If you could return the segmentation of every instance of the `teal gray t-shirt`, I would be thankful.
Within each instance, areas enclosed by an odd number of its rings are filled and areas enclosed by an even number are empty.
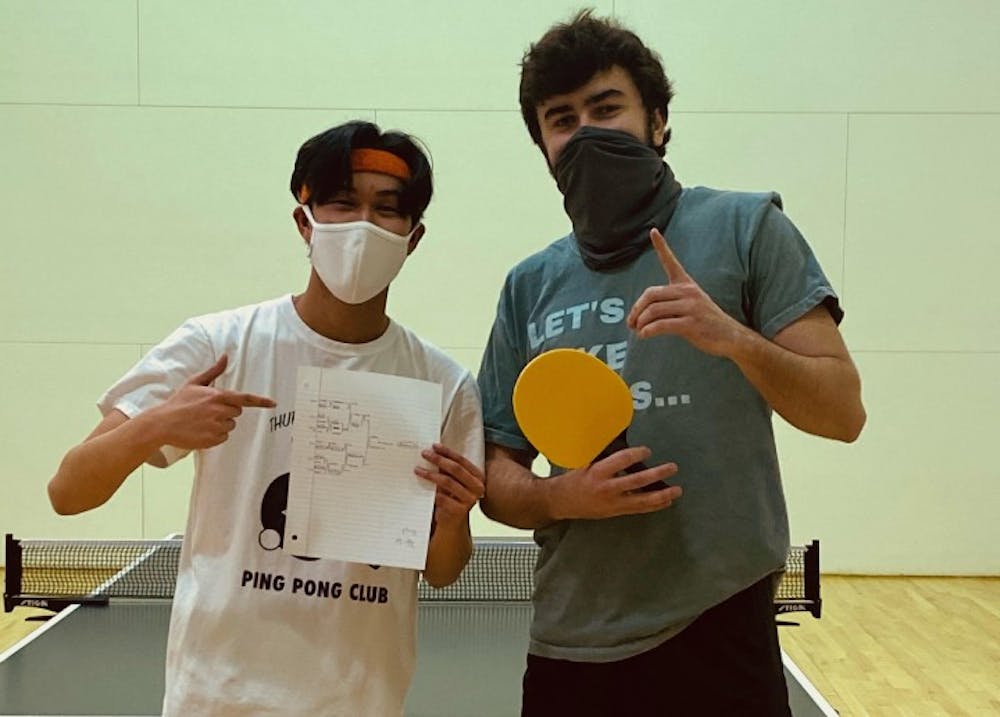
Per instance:
[[[508,273],[479,375],[487,440],[498,445],[535,452],[518,428],[511,405],[512,389],[522,367],[541,352],[561,347],[586,349],[616,370],[631,388],[636,413],[628,433],[630,445],[646,445],[653,451],[647,465],[676,461],[680,472],[670,481],[682,487],[685,495],[670,508],[651,514],[596,520],[563,520],[534,532],[541,551],[535,574],[534,616],[529,652],[546,657],[584,661],[617,661],[653,648],[707,609],[783,567],[789,545],[787,517],[771,423],[771,409],[731,360],[705,355],[679,337],[661,336],[639,341],[624,323],[630,308],[646,288],[668,282],[652,247],[627,266],[606,273],[587,269],[570,234],[520,263]],[[779,196],[686,188],[665,233],[672,250],[691,277],[732,317],[769,338],[816,306],[824,303],[838,323],[843,316],[836,297],[806,241],[782,211]]]

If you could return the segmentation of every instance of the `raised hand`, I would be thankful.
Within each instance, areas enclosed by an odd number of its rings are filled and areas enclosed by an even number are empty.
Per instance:
[[[723,311],[686,271],[670,249],[661,233],[655,228],[650,231],[650,238],[668,280],[668,284],[648,287],[632,307],[626,323],[641,339],[659,335],[679,335],[703,352],[718,356],[729,356],[742,335],[747,329]]]
[[[157,422],[163,434],[163,444],[170,445],[183,449],[200,449],[209,448],[223,443],[236,425],[236,419],[241,415],[243,408],[272,408],[277,405],[272,399],[248,393],[215,388],[210,384],[226,370],[229,358],[224,354],[213,366],[189,379],[162,405],[150,411],[156,413]]]
[[[435,484],[437,488],[435,498],[434,519],[438,526],[465,525],[466,517],[471,509],[485,493],[485,478],[481,469],[459,453],[441,444],[435,443],[432,449],[422,450],[422,456],[433,465],[433,470],[417,466],[414,470],[415,474]]]

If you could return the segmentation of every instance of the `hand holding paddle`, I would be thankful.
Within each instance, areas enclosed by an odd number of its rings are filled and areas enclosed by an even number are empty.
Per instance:
[[[677,473],[677,464],[667,463],[633,473],[626,472],[634,465],[648,459],[651,453],[647,447],[635,447],[618,451],[607,457],[586,467],[567,472],[561,476],[562,482],[557,487],[559,494],[553,502],[553,518],[599,519],[611,517],[655,512],[671,506],[682,494],[680,486],[669,486],[663,481]]]
[[[552,463],[580,474],[572,480],[571,509],[574,517],[606,517],[661,509],[680,496],[680,488],[666,486],[663,479],[676,473],[677,467],[671,463],[649,468],[641,462],[650,456],[648,448],[628,448],[626,434],[634,412],[631,392],[620,376],[600,360],[583,351],[568,349],[555,349],[536,356],[522,371],[515,386],[512,399],[515,416],[526,438]],[[640,493],[659,490],[663,494],[645,499]]]
[[[627,325],[643,339],[659,335],[679,335],[703,352],[717,356],[728,356],[732,354],[732,347],[745,328],[722,310],[700,286],[689,275],[670,249],[660,231],[654,228],[650,232],[650,239],[657,253],[669,283],[647,288],[632,307],[627,319]]]
[[[241,415],[244,407],[274,408],[276,404],[272,399],[248,393],[214,388],[210,384],[225,371],[229,358],[224,354],[212,367],[190,378],[162,405],[150,410],[149,414],[156,413],[158,428],[163,433],[161,445],[170,445],[183,449],[200,449],[209,448],[223,443],[236,425],[235,419]]]

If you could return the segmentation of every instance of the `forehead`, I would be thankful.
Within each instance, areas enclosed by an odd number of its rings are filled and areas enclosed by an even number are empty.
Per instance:
[[[387,193],[398,194],[402,191],[404,186],[402,180],[392,176],[376,172],[364,171],[352,173],[352,179],[353,191],[359,194],[380,194]]]
[[[609,92],[613,92],[620,100],[622,96],[631,99],[640,100],[640,96],[637,88],[629,73],[622,67],[616,65],[606,70],[595,73],[585,84],[569,92],[552,96],[542,101],[537,108],[538,118],[543,119],[546,113],[578,108],[599,98]]]

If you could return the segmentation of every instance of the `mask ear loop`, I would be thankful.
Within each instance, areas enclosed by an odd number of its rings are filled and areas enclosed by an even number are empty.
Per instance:
[[[310,223],[310,227],[314,229],[316,223],[307,204],[303,203],[299,205]],[[312,238],[306,242],[306,257],[311,263],[312,249]]]

